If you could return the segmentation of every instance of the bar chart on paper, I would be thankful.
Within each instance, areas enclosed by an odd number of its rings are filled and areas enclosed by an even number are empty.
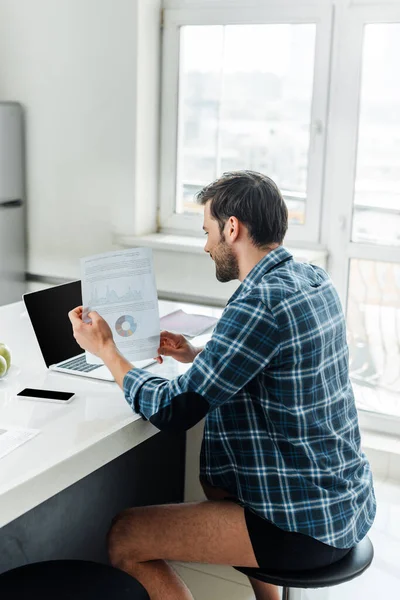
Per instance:
[[[103,306],[112,304],[136,302],[143,300],[142,293],[138,290],[132,290],[130,286],[122,292],[121,291],[117,292],[115,289],[111,288],[107,285],[104,290],[100,290],[96,285],[93,289],[91,297],[89,298],[88,303],[91,306]]]

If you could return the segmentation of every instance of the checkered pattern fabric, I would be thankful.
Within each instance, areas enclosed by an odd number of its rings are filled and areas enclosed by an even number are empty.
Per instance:
[[[162,429],[179,431],[187,429],[206,416],[200,471],[202,479],[234,495],[242,504],[286,531],[303,533],[337,548],[349,548],[362,539],[370,528],[375,515],[376,505],[370,466],[360,447],[360,436],[354,398],[349,376],[345,320],[338,296],[327,273],[319,267],[296,262],[286,249],[279,247],[264,257],[251,271],[230,299],[209,341],[187,372],[172,380],[162,379],[144,370],[133,369],[125,376],[124,387],[126,399],[136,411]]]

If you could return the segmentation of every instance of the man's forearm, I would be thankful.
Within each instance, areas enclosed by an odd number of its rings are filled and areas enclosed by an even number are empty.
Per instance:
[[[122,356],[114,345],[110,346],[108,347],[101,353],[100,357],[103,361],[112,374],[114,378],[117,383],[123,391],[123,383],[125,375],[135,366]],[[203,349],[203,347],[195,347],[196,357]]]
[[[112,374],[116,382],[121,388],[123,391],[123,383],[125,375],[133,368],[132,364],[120,354],[115,346],[111,346],[105,349],[102,353],[100,357],[103,361]]]

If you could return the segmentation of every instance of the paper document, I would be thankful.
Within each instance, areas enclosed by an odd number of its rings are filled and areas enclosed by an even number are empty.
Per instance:
[[[39,433],[39,430],[31,429],[6,429],[0,427],[0,458],[1,458],[11,452],[18,447],[34,437]]]
[[[213,317],[195,314],[189,314],[182,310],[177,310],[165,316],[160,319],[160,325],[162,330],[167,330],[190,337],[198,336],[207,331],[219,320]]]
[[[112,331],[114,340],[121,354],[131,362],[157,357],[160,337],[160,327],[157,292],[153,267],[152,252],[151,248],[133,248],[87,257],[81,259],[82,285],[82,292],[84,312],[83,319],[89,321],[87,314],[91,311],[96,311],[106,320]],[[86,361],[91,364],[101,364],[101,360],[86,351]]]

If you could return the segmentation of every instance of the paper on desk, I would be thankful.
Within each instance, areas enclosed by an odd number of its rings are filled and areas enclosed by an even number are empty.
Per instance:
[[[82,292],[84,311],[84,320],[89,321],[87,315],[91,310],[96,311],[104,318],[111,328],[114,340],[120,352],[130,361],[149,359],[157,355],[160,336],[158,301],[153,267],[152,252],[151,248],[133,248],[125,250],[110,252],[81,259],[82,285]],[[86,361],[91,364],[98,364],[103,361],[86,351]]]
[[[161,318],[160,323],[161,329],[163,329],[182,334],[189,337],[195,337],[209,330],[218,320],[217,318],[203,315],[193,314],[189,314],[182,310],[177,310]]]
[[[29,440],[36,436],[39,432],[39,430],[31,429],[7,429],[0,427],[0,458],[1,458],[8,454]]]

